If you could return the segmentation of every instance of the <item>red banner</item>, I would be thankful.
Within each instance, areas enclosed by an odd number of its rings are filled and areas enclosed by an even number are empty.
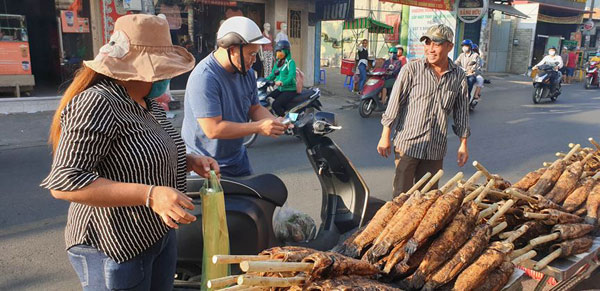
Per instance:
[[[386,34],[385,37],[385,41],[389,43],[398,43],[399,41],[400,22],[401,18],[399,14],[387,14],[386,17],[385,23],[393,27],[393,34]]]
[[[445,10],[452,11],[454,7],[454,0],[380,0],[380,2],[387,2],[400,4],[412,6],[423,7],[432,9]]]

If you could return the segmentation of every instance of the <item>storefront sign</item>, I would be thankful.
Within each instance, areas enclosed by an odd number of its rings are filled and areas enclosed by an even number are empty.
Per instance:
[[[415,7],[410,7],[409,30],[409,35],[407,53],[407,58],[420,58],[424,57],[424,47],[419,38],[426,32],[429,27],[436,24],[445,24],[455,31],[456,21],[454,14],[449,11],[437,10]],[[454,56],[454,51],[450,51],[449,56],[450,57]]]
[[[539,13],[538,16],[537,20],[541,22],[551,23],[562,24],[581,24],[583,20],[584,15],[582,14],[574,16],[562,17],[549,16],[544,14]]]
[[[457,3],[457,15],[462,22],[469,23],[473,23],[479,20],[488,10],[488,0],[459,0]]]
[[[331,20],[345,20],[354,18],[354,0],[338,0],[334,1],[316,1],[316,8],[317,18],[324,21]]]
[[[401,18],[399,14],[387,14],[385,18],[385,23],[393,27],[393,34],[385,34],[384,37],[386,42],[391,43],[397,43],[399,42],[399,38],[400,24]]]
[[[90,33],[89,26],[89,19],[87,18],[78,17],[77,11],[67,10],[61,10],[61,27],[63,33]]]
[[[387,2],[400,4],[412,6],[428,8],[433,9],[450,11],[454,10],[454,0],[380,0],[380,2]]]
[[[0,41],[0,75],[27,75],[31,74],[31,67],[29,50],[29,46],[28,42],[10,41]]]

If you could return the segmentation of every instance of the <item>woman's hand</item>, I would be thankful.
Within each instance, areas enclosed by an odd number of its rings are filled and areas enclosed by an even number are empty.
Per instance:
[[[276,81],[275,84],[276,86],[281,87],[283,85],[282,81]]]
[[[178,223],[188,224],[196,220],[196,217],[184,209],[194,210],[194,206],[191,202],[191,199],[176,189],[169,187],[157,186],[152,189],[150,196],[150,208],[159,215],[165,224],[171,228],[178,229]]]
[[[207,157],[195,154],[189,154],[186,156],[187,170],[189,171],[193,171],[200,176],[207,178],[210,176],[210,170],[214,170],[218,175],[220,170],[217,161],[210,157]]]

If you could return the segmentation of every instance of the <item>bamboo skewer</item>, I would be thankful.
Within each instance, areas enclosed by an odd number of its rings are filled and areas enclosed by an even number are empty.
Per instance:
[[[525,224],[518,229],[512,232],[505,240],[505,242],[512,243],[517,239],[527,232],[529,228],[529,225]]]
[[[517,257],[511,261],[514,265],[518,265],[524,261],[534,258],[537,254],[538,253],[534,250],[532,250],[522,255]]]
[[[492,229],[492,236],[494,236],[501,232],[508,227],[508,226],[507,222],[503,222],[499,224]]]
[[[483,176],[483,172],[479,171],[477,171],[464,183],[465,187],[469,187],[476,184],[477,181]]]
[[[560,257],[562,253],[562,249],[559,248],[551,253],[547,256],[542,259],[535,264],[534,265],[534,270],[538,271],[544,268],[551,262],[557,258],[559,258]]]
[[[554,155],[557,157],[563,158],[567,156],[566,155],[565,153],[558,152]]]
[[[531,240],[530,240],[529,244],[535,247],[535,246],[540,245],[551,241],[558,240],[556,239],[560,238],[560,233],[554,233],[550,234],[538,237]]]
[[[543,167],[548,167],[553,163],[549,162],[544,162],[542,163]]]
[[[483,191],[483,189],[486,187],[482,185],[474,189],[475,190],[470,189],[468,189],[473,191],[467,195],[463,200],[463,204],[472,200],[473,200],[480,195],[479,194]]]
[[[514,258],[516,258],[530,251],[535,247],[530,244],[527,244],[526,246],[520,249],[516,250],[515,250],[511,253],[511,257]]]
[[[241,270],[245,272],[306,272],[312,270],[314,264],[310,263],[286,262],[275,262],[253,261],[242,261],[240,265]]]
[[[220,278],[209,280],[207,283],[207,287],[211,289],[219,289],[227,286],[232,285],[237,283],[237,276],[233,275],[235,276],[228,276]]]
[[[453,185],[459,182],[458,181],[463,178],[463,174],[462,172],[459,172],[444,185],[439,189],[442,193],[445,193],[455,186]]]
[[[507,212],[510,207],[512,207],[514,203],[514,200],[510,199],[506,201],[490,219],[488,222],[488,224],[493,225],[495,225],[495,222]]]
[[[212,260],[213,264],[238,264],[242,262],[243,261],[265,261],[270,259],[270,256],[266,255],[213,255]]]
[[[416,182],[406,193],[407,195],[411,195],[414,191],[418,190],[432,175],[430,172],[428,172]]]
[[[587,139],[589,140],[589,142],[596,147],[597,150],[600,150],[600,144],[599,144],[591,137]]]
[[[510,197],[514,199],[518,199],[523,200],[529,203],[536,203],[539,201],[533,197],[527,195],[519,192],[511,188],[505,190],[505,193],[509,195]]]
[[[516,232],[514,231],[508,231],[506,232],[500,233],[498,236],[499,238],[503,240],[507,240],[510,237]]]
[[[481,219],[486,218],[490,216],[499,208],[498,203],[494,203],[489,207],[483,210],[479,213],[479,219]]]
[[[495,183],[495,179],[490,179],[485,187],[477,197],[475,200],[475,203],[480,204],[487,195]]]
[[[482,172],[486,177],[489,180],[494,178],[490,172],[482,165],[477,161],[474,161],[473,164],[474,167],[478,169],[477,170]]]
[[[282,278],[276,277],[266,277],[247,275],[240,275],[237,280],[238,285],[243,286],[251,286],[274,287],[289,287],[302,285],[306,282],[306,277],[304,276],[286,277]]]
[[[420,192],[422,193],[426,193],[427,192],[437,183],[439,179],[443,176],[444,172],[443,170],[439,170],[430,180],[423,188]]]
[[[580,144],[576,144],[565,156],[563,159],[565,161],[569,161],[574,154],[580,149]]]
[[[234,285],[236,286],[226,287],[228,288],[218,289],[221,291],[226,291],[243,290],[247,291],[249,290],[256,291],[261,290],[265,290],[261,287],[252,287],[248,286]]]
[[[542,220],[546,220],[550,218],[552,216],[549,214],[545,214],[528,212],[524,212],[524,217],[534,219]]]

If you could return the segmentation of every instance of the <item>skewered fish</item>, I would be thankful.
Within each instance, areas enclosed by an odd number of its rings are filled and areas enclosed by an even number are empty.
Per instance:
[[[548,214],[549,216],[548,218],[544,219],[545,223],[553,225],[554,224],[562,224],[579,223],[583,221],[584,220],[580,217],[576,215],[558,210],[554,209],[545,209],[540,212],[543,214]]]
[[[499,267],[492,271],[482,284],[482,285],[474,289],[477,291],[500,291],[509,281],[511,276],[514,271],[514,266],[511,262],[505,261]]]
[[[302,289],[297,289],[297,290],[320,291],[394,291],[396,290],[401,291],[401,289],[393,287],[393,286],[363,277],[357,276],[343,276],[341,277],[311,282]]]
[[[267,249],[262,251],[259,255],[266,255],[270,256],[270,259],[275,260],[280,260],[284,262],[299,262],[307,256],[319,251],[313,249],[301,247],[293,246],[285,246],[283,247],[275,247]]]
[[[596,183],[592,190],[588,196],[586,203],[586,207],[587,213],[585,218],[585,222],[589,224],[596,225],[598,220],[598,209],[600,206],[600,183]]]
[[[591,156],[591,154],[581,161],[577,161],[567,167],[565,171],[561,175],[552,189],[545,197],[549,199],[556,203],[562,203],[573,190],[575,189],[583,171],[583,165]]]
[[[307,281],[313,281],[342,276],[353,275],[363,276],[367,277],[375,275],[379,273],[379,269],[373,265],[367,262],[347,257],[340,254],[329,252],[316,252],[304,258],[302,262],[313,264],[312,270],[308,272],[308,277]]]
[[[541,176],[535,184],[528,189],[528,194],[533,195],[537,194],[540,195],[544,195],[550,191],[557,181],[563,172],[566,166],[566,162],[562,159],[559,159],[552,163],[548,168]]]
[[[520,180],[516,183],[512,185],[512,188],[517,189],[523,191],[527,191],[539,180],[542,175],[546,170],[546,168],[539,168],[538,170],[531,172],[527,174]]]
[[[563,204],[564,210],[568,212],[573,212],[581,205],[585,202],[595,183],[596,183],[596,179],[593,177],[588,177],[583,179],[580,186],[573,191],[565,200]]]
[[[431,240],[429,242],[423,245],[405,262],[397,263],[390,272],[392,278],[398,279],[403,278],[413,273],[418,267],[420,263],[426,255],[429,248],[431,244]]]
[[[464,290],[466,291],[473,290],[476,286],[480,286],[486,278],[487,275],[504,262],[509,252],[512,251],[513,247],[512,243],[498,242],[494,242],[489,248],[470,265],[457,277],[453,290]]]
[[[459,248],[467,241],[475,226],[479,212],[477,206],[474,202],[468,202],[462,206],[458,213],[453,220],[433,242],[419,266],[417,270],[412,276],[408,278],[408,283],[411,288],[418,289],[422,287],[426,278],[440,266],[454,255]]]
[[[565,257],[582,253],[588,250],[592,246],[593,242],[593,238],[587,236],[579,238],[562,242],[561,243],[552,245],[550,248],[553,252],[539,261],[534,265],[534,270],[540,270],[547,266],[551,262],[557,258],[561,257]]]

